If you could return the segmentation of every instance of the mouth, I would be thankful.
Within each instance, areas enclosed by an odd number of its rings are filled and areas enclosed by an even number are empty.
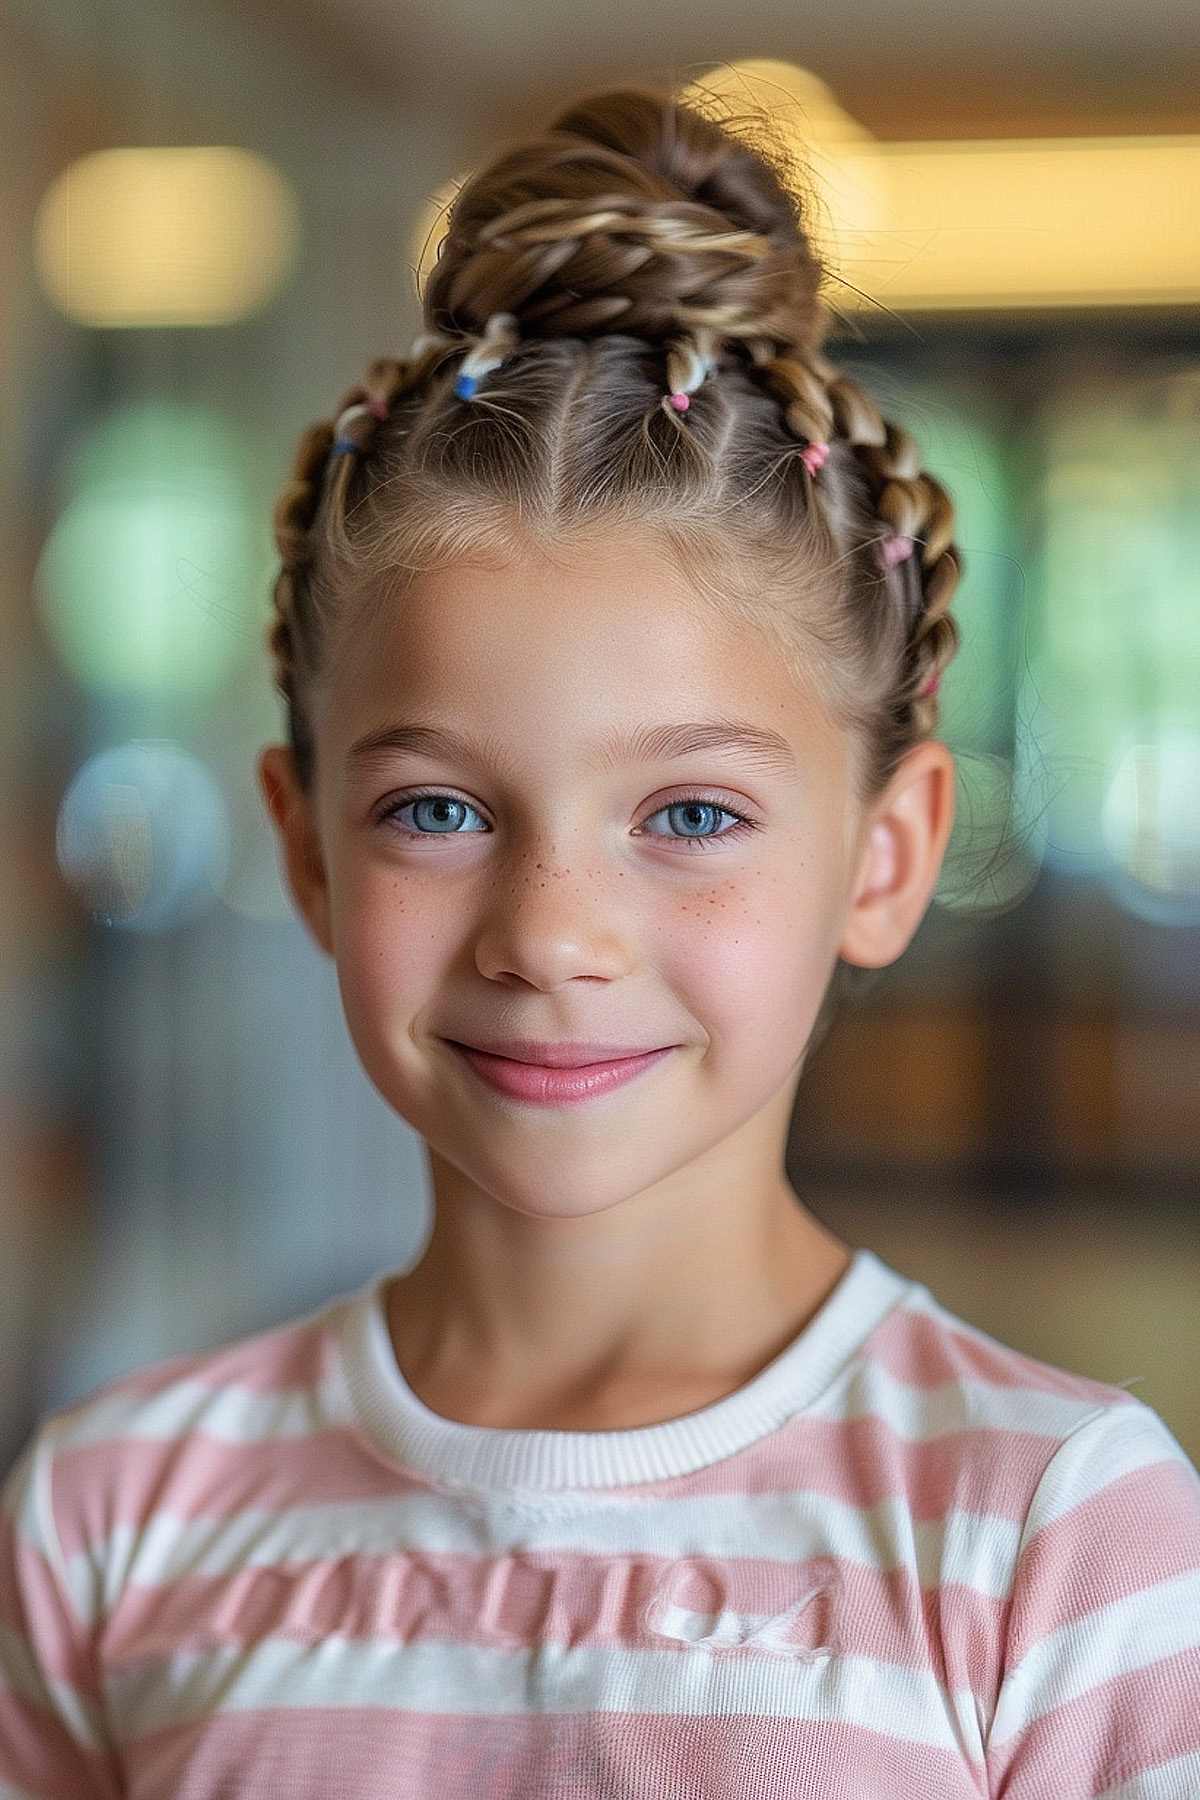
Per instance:
[[[461,1048],[503,1059],[543,1068],[576,1068],[606,1064],[650,1054],[656,1050],[673,1046],[633,1046],[607,1041],[562,1041],[550,1042],[514,1037],[500,1039],[489,1045],[480,1046],[459,1040],[445,1040]]]
[[[540,1065],[493,1054],[456,1041],[444,1040],[467,1067],[493,1091],[527,1104],[562,1105],[596,1099],[633,1080],[669,1056],[678,1045],[670,1045],[641,1053],[571,1066]]]

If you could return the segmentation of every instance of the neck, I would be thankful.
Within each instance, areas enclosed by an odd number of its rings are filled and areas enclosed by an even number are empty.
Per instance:
[[[407,1383],[430,1410],[459,1421],[520,1429],[624,1429],[709,1406],[742,1386],[783,1351],[824,1303],[849,1265],[851,1251],[809,1213],[783,1181],[749,1201],[700,1216],[666,1204],[617,1223],[610,1214],[535,1220],[500,1207],[492,1197],[441,1194],[434,1233],[418,1266],[390,1282],[386,1302],[393,1351]]]

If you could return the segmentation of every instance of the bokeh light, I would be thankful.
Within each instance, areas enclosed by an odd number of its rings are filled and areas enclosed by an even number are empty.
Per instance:
[[[1153,921],[1179,925],[1200,923],[1200,733],[1174,732],[1158,741],[1135,741],[1120,756],[1101,808],[1101,831],[1113,866],[1108,885],[1126,907]]]
[[[89,689],[107,694],[195,698],[208,695],[224,680],[233,664],[257,645],[259,596],[270,547],[252,476],[251,443],[226,417],[204,406],[152,401],[119,409],[86,432],[64,465],[60,486],[66,502],[47,535],[35,573],[35,596],[47,634],[75,678]]]
[[[59,174],[43,196],[34,224],[34,262],[45,293],[64,315],[89,327],[222,326],[258,312],[274,298],[294,268],[300,235],[298,202],[289,183],[271,162],[255,152],[235,146],[110,147],[78,158]]]
[[[73,777],[60,804],[56,835],[57,861],[64,877],[96,919],[106,925],[144,933],[163,933],[208,911],[225,881],[229,862],[229,829],[222,792],[204,764],[171,741],[146,739],[108,748],[89,758]]]
[[[1040,448],[1042,533],[1031,574],[1038,601],[1018,712],[1034,724],[1041,761],[1035,772],[1050,788],[1051,822],[1046,858],[1070,872],[1110,876],[1118,865],[1135,872],[1121,824],[1129,775],[1114,782],[1132,744],[1187,746],[1200,735],[1200,462],[1196,455],[1198,409],[1195,370],[1177,370],[1133,381],[1114,373],[1092,392],[1071,389],[1048,403]],[[1140,867],[1175,866],[1175,850],[1149,851],[1144,834],[1149,816],[1142,807]],[[1187,749],[1170,751],[1171,769],[1186,765]],[[1195,817],[1195,791],[1179,803]]]

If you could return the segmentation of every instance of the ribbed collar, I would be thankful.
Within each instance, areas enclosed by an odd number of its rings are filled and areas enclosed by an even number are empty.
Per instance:
[[[385,1286],[399,1270],[382,1270],[356,1291],[329,1303],[334,1357],[330,1372],[335,1410],[347,1412],[386,1459],[414,1474],[486,1496],[517,1491],[534,1495],[588,1487],[610,1489],[685,1475],[740,1451],[813,1403],[859,1350],[884,1316],[917,1287],[866,1247],[859,1247],[829,1297],[785,1350],[740,1389],[709,1406],[680,1418],[627,1430],[593,1431],[511,1429],[465,1424],[430,1411],[408,1385],[394,1356],[385,1311]]]

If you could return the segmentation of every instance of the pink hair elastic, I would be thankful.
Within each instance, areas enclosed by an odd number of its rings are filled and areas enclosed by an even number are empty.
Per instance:
[[[881,544],[881,552],[887,566],[893,566],[910,556],[914,547],[914,541],[911,537],[894,532]]]

